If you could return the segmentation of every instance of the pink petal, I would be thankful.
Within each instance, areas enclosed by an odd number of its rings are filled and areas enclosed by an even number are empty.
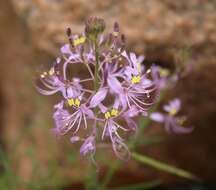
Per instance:
[[[61,52],[64,54],[71,54],[70,45],[69,44],[65,44],[65,45],[61,47]]]
[[[74,143],[80,140],[80,137],[78,136],[72,136],[70,139],[71,142]]]
[[[107,80],[109,86],[112,91],[118,94],[118,93],[122,93],[123,90],[121,84],[116,77],[110,76],[109,76]]]
[[[104,88],[103,88],[99,89],[99,90],[92,98],[90,102],[90,106],[88,106],[92,108],[95,107],[102,102],[105,98],[107,94],[108,90]]]
[[[153,121],[159,122],[163,122],[164,121],[164,117],[161,113],[155,112],[151,114],[150,117]]]

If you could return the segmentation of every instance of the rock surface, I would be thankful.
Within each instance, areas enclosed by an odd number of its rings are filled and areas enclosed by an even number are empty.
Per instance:
[[[168,61],[173,53],[169,51],[175,48],[179,48],[192,47],[192,55],[199,57],[201,53],[203,58],[214,59],[216,54],[216,49],[214,48],[216,44],[216,16],[215,12],[216,8],[216,1],[208,0],[183,0],[179,1],[167,0],[133,0],[117,1],[109,0],[103,1],[95,0],[91,1],[85,0],[61,0],[20,0],[18,1],[14,0],[13,3],[17,12],[26,22],[31,30],[34,42],[38,48],[49,52],[56,53],[60,45],[66,41],[64,33],[66,27],[71,26],[74,33],[79,32],[83,30],[83,21],[89,16],[99,16],[105,19],[109,28],[114,21],[118,21],[121,25],[123,31],[128,38],[129,43],[138,53],[143,53],[143,51],[151,57],[151,55],[163,57],[164,61]]]

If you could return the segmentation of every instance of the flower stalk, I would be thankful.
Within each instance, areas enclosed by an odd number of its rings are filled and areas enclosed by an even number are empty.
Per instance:
[[[98,44],[98,40],[95,40],[94,48],[95,46],[94,51],[95,49],[95,60],[96,60],[95,64],[94,79],[95,77],[94,84],[94,90],[97,91],[99,87],[99,79],[98,75],[99,65],[99,55]]]
[[[154,159],[142,154],[143,155],[133,152],[132,155],[133,159],[141,163],[145,164],[162,171],[173,174],[180,177],[186,178],[192,180],[197,178],[192,174],[191,173],[186,171],[182,169],[177,168],[173,166],[163,163]]]

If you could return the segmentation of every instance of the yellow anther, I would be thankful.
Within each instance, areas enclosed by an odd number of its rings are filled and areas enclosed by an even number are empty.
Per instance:
[[[148,74],[151,73],[151,69],[149,69],[145,72]]]
[[[174,108],[173,108],[169,111],[169,115],[174,116],[177,112],[178,111]]]
[[[85,42],[86,38],[83,36],[79,38],[73,40],[74,46],[80,45],[81,44]]]
[[[165,77],[169,76],[170,73],[168,69],[159,68],[161,69],[159,69],[160,75],[161,77]]]
[[[114,32],[112,33],[114,37],[117,37],[119,33],[120,32]]]
[[[55,72],[54,68],[53,67],[48,71],[50,72],[48,72],[51,77]]]
[[[137,70],[140,74],[141,72],[141,63],[137,63]]]
[[[40,75],[41,78],[45,78],[45,77],[47,74],[47,72],[42,72],[44,73]]]
[[[69,106],[76,105],[74,103],[74,99],[70,98],[69,100],[68,98],[68,104]]]
[[[133,76],[131,80],[132,84],[136,84],[140,82],[141,78],[140,76]]]
[[[105,118],[108,119],[112,116],[111,115],[110,112],[106,112],[105,114]]]
[[[113,108],[111,111],[111,115],[113,116],[117,116],[118,114],[118,110],[117,110]]]
[[[139,76],[137,76],[137,82],[139,83],[141,81],[141,77]]]
[[[75,104],[78,108],[80,105],[80,101],[77,97],[75,100]]]

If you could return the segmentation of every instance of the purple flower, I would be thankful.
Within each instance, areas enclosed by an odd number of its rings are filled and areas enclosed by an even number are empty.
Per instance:
[[[75,98],[76,98],[82,94],[83,92],[92,94],[92,91],[84,88],[83,87],[80,83],[93,80],[92,78],[89,78],[81,80],[78,78],[73,78],[70,80],[67,79],[65,74],[64,78],[62,75],[61,77],[61,75],[59,67],[60,67],[60,61],[58,58],[57,61],[54,65],[48,72],[44,72],[40,75],[39,80],[41,84],[36,85],[36,88],[41,94],[46,95],[52,95],[56,93],[61,92],[62,95],[66,100],[70,101],[70,99]]]
[[[86,139],[82,145],[80,149],[80,154],[84,156],[88,154],[95,154],[96,149],[95,144],[95,136],[90,136],[87,138]]]
[[[97,93],[93,96],[90,102],[90,107],[93,108],[100,104],[105,98],[107,94],[108,90],[105,88],[100,88]]]
[[[54,113],[53,117],[55,121],[56,127],[56,131],[58,131],[58,134],[63,135],[70,131],[72,131],[74,135],[75,134],[77,133],[79,129],[82,122],[83,122],[84,128],[87,129],[88,124],[87,119],[93,119],[94,121],[95,117],[93,111],[84,104],[81,104],[81,96],[78,100],[78,98],[75,99],[71,99],[70,105],[72,110],[72,113],[70,114],[67,109],[66,111],[63,107],[63,102],[60,103],[55,106],[56,110]]]
[[[158,89],[162,89],[163,90],[169,88],[174,87],[176,83],[177,83],[179,78],[178,74],[175,73],[171,75],[170,71],[168,69],[160,67],[160,66],[153,64],[152,67],[152,74],[154,81],[156,81],[158,85]]]
[[[120,129],[124,131],[127,131],[127,129],[123,127],[114,121],[114,119],[109,118],[106,122],[103,130],[103,134],[102,138],[103,140],[104,136],[108,136],[110,139],[111,140],[113,149],[117,157],[124,160],[128,160],[130,156],[130,153],[127,146],[124,142],[124,141],[120,136],[118,133],[118,129]],[[106,115],[105,117],[107,117]]]
[[[64,82],[60,76],[59,78],[59,65],[61,61],[61,59],[59,58],[57,58],[55,64],[54,62],[54,66],[50,68],[50,70],[48,72],[46,71],[41,74],[40,75],[39,80],[43,87],[41,87],[38,85],[36,85],[36,88],[41,94],[46,95],[51,95],[64,90],[65,86]]]
[[[88,137],[84,139],[79,137],[80,136],[72,136],[70,139],[72,143],[74,143],[80,141],[84,141],[80,148],[80,154],[84,156],[89,155],[94,155],[96,151],[96,139],[95,141],[96,136],[96,132],[97,130],[95,124],[91,133]]]
[[[122,114],[122,116],[126,122],[129,128],[134,131],[137,132],[138,128],[138,126],[136,122],[136,121],[133,120],[134,117],[138,116],[140,111],[138,110],[136,106],[132,106],[131,108]]]
[[[167,81],[170,81],[166,72],[154,64],[150,69],[146,69],[143,62],[144,56],[138,56],[132,52],[126,52],[125,44],[126,40],[124,35],[120,31],[119,23],[114,23],[113,30],[105,36],[103,33],[105,26],[104,20],[96,17],[92,17],[86,21],[85,31],[80,34],[73,34],[69,27],[66,32],[68,38],[68,42],[60,48],[60,55],[56,60],[49,71],[43,72],[38,79],[36,87],[39,92],[44,95],[52,95],[56,93],[61,93],[60,102],[54,106],[54,111],[53,118],[55,122],[55,126],[52,130],[57,136],[62,136],[70,132],[72,136],[70,139],[71,143],[79,142],[83,143],[80,148],[80,154],[86,156],[93,156],[96,151],[96,138],[101,133],[101,140],[103,143],[105,138],[111,142],[112,148],[117,157],[127,161],[130,157],[130,152],[126,144],[126,138],[132,132],[136,134],[139,128],[135,116],[148,116],[148,111],[154,104],[157,99],[160,89],[167,85]],[[167,113],[162,114],[157,112],[151,114],[151,118],[156,121],[165,123],[165,127],[167,131],[181,133],[191,131],[191,128],[186,128],[181,126],[185,118],[176,116],[181,106],[180,102],[177,98],[176,100],[171,101],[169,105],[165,105],[164,109]],[[71,76],[71,70],[76,70],[81,64],[88,72],[84,78]]]
[[[127,54],[125,50],[122,54],[122,56],[126,58],[129,64],[129,66],[126,66],[125,71],[126,79],[130,81],[134,84],[139,83],[141,80],[141,74],[144,69],[144,67],[142,67],[141,63],[143,62],[144,58],[144,56],[141,56],[137,57],[134,53],[130,53],[130,58]]]
[[[167,114],[165,114],[157,112],[152,113],[150,117],[151,117],[151,119],[157,122],[164,123],[165,127],[165,130],[170,133],[188,133],[192,131],[193,129],[193,127],[183,127],[182,125],[186,119],[185,117],[176,116],[178,113],[181,107],[181,103],[179,99],[175,99],[171,101],[170,102],[168,105],[166,105],[163,107]]]
[[[56,110],[53,115],[53,117],[55,124],[55,128],[52,129],[52,132],[56,135],[60,135],[61,133],[61,131],[62,127],[66,125],[66,123],[64,119],[68,117],[69,117],[70,114],[69,114],[68,110],[63,109],[64,103],[62,100],[61,102],[55,105],[54,107]]]
[[[98,105],[101,111],[104,115],[104,119],[102,121],[104,124],[102,136],[102,140],[106,137],[110,138],[110,139],[112,143],[113,150],[118,158],[125,160],[128,160],[130,156],[130,151],[129,151],[127,146],[124,142],[123,138],[120,136],[118,131],[121,130],[126,132],[131,130],[135,130],[136,132],[137,126],[135,122],[131,119],[139,114],[138,110],[134,107],[133,107],[127,111],[126,112],[122,110],[119,111],[120,102],[119,102],[118,98],[116,98],[112,108],[108,109],[107,107],[102,104]],[[122,120],[121,119],[125,120],[128,128],[123,127],[123,126],[118,123],[118,120]]]

